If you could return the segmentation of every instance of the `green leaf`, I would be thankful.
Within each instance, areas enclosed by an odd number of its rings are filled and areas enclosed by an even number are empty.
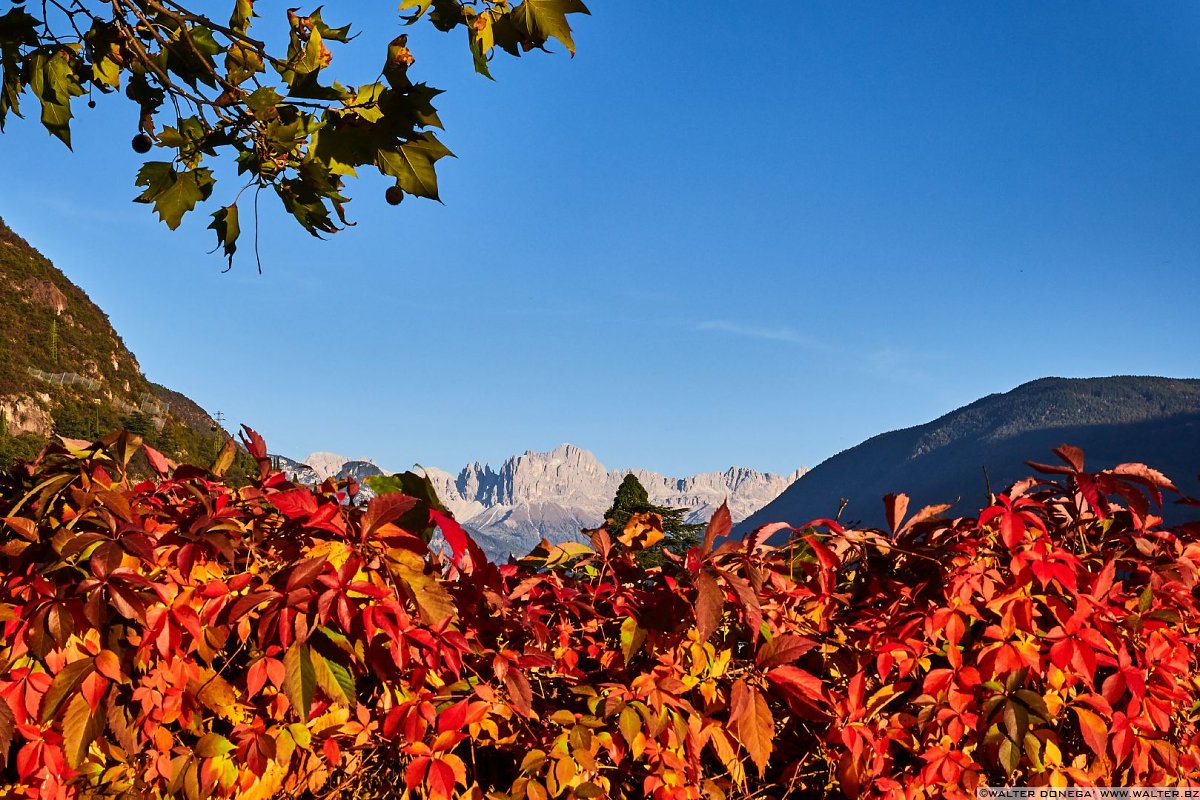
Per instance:
[[[54,678],[42,701],[39,717],[39,722],[44,724],[53,720],[62,707],[83,682],[94,670],[94,660],[90,657],[66,664]]]
[[[203,168],[178,173],[169,162],[147,162],[140,168],[135,185],[146,187],[143,193],[135,198],[136,202],[153,204],[162,221],[173,231],[179,227],[183,215],[195,208],[197,204],[210,196],[214,182],[211,170]]]
[[[286,695],[303,720],[307,722],[317,685],[316,674],[311,654],[307,646],[295,642],[286,652],[284,658],[285,674],[283,688]]]
[[[215,758],[235,750],[236,746],[223,736],[215,733],[208,733],[201,737],[195,747],[195,754],[203,758]]]
[[[225,60],[228,81],[235,85],[240,85],[254,75],[265,71],[265,65],[262,56],[251,46],[236,42],[227,49]]]
[[[493,79],[489,69],[489,57],[495,45],[494,28],[489,15],[480,15],[467,25],[469,45],[472,55],[476,72],[488,78]]]
[[[86,758],[91,744],[102,731],[105,719],[99,712],[94,712],[82,694],[75,694],[71,699],[63,720],[63,745],[68,764],[74,769],[78,769]]]
[[[402,0],[399,7],[402,12],[408,9],[416,9],[409,16],[402,16],[406,23],[410,25],[416,22],[422,16],[426,13],[432,4],[433,0]]]
[[[330,698],[341,703],[352,710],[356,705],[356,693],[354,681],[348,670],[344,667],[314,651],[308,651],[312,663],[317,686]]]
[[[106,56],[92,63],[92,70],[93,80],[101,84],[117,89],[120,85],[120,65]]]
[[[41,120],[46,129],[70,148],[71,140],[69,124],[72,117],[70,100],[85,93],[74,74],[70,51],[64,49],[52,54],[41,52],[34,54],[31,62],[30,85],[42,106]]]
[[[323,42],[320,28],[314,25],[304,51],[304,56],[296,66],[296,72],[301,75],[318,72],[322,67]]]
[[[591,14],[586,6],[579,0],[525,0],[512,11],[512,20],[519,31],[524,33],[535,45],[541,47],[550,38],[558,39],[574,56],[575,47],[566,15],[572,13]]]
[[[642,729],[642,719],[634,709],[628,706],[621,710],[618,721],[618,728],[627,744],[631,744],[636,736]]]
[[[999,755],[1000,763],[1005,772],[1005,776],[1010,776],[1016,769],[1019,763],[1021,752],[1021,748],[1009,739],[1005,738],[1001,743],[999,747]]]
[[[243,34],[247,32],[255,15],[253,9],[253,0],[236,0],[233,11],[230,18],[229,24],[230,28]]]
[[[627,617],[623,622],[620,629],[620,638],[622,650],[626,665],[641,647],[645,640],[647,633],[646,629],[640,627],[634,617]]]
[[[1021,743],[1028,728],[1028,711],[1022,703],[1011,699],[1004,705],[1003,719],[1009,738],[1015,743]]]
[[[234,254],[237,248],[236,243],[240,235],[239,214],[236,203],[220,209],[213,213],[213,221],[207,228],[215,231],[218,242],[218,247],[223,247],[224,253],[230,266],[232,266]]]
[[[349,34],[351,26],[350,24],[337,28],[332,27],[325,23],[322,17],[322,8],[319,7],[311,13],[309,18],[315,30],[320,32],[321,36],[325,39],[342,43],[346,43],[352,38]]]
[[[399,185],[406,193],[440,201],[434,164],[440,158],[453,154],[431,133],[421,133],[415,140],[403,144],[392,150],[378,150],[378,165],[382,173],[395,177]]]
[[[260,119],[270,119],[277,115],[274,109],[283,101],[284,97],[270,87],[262,87],[250,94],[246,99],[246,106]]]

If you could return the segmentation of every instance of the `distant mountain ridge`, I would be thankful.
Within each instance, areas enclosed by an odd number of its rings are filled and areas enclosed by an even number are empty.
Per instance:
[[[546,452],[529,451],[509,458],[497,470],[477,462],[463,467],[456,475],[434,467],[425,470],[439,497],[461,523],[473,531],[485,550],[498,557],[527,552],[544,536],[552,541],[578,540],[580,529],[599,526],[625,474],[636,474],[655,504],[689,509],[688,522],[705,522],[726,499],[735,522],[749,515],[779,495],[805,471],[801,468],[786,477],[742,467],[679,478],[668,477],[646,470],[609,470],[590,452],[568,443]],[[301,462],[281,459],[280,466],[301,480],[314,481],[337,475],[353,474],[357,479],[385,472],[369,460],[353,461],[332,453],[313,453]]]
[[[947,513],[961,514],[979,510],[986,494],[984,468],[994,491],[1033,473],[1024,461],[1054,461],[1049,450],[1065,442],[1084,448],[1089,469],[1109,468],[1123,462],[1143,462],[1169,475],[1185,494],[1200,495],[1196,476],[1200,468],[1200,379],[1122,376],[1080,379],[1046,378],[1029,382],[1007,393],[990,395],[923,425],[878,435],[817,465],[775,500],[743,521],[736,529],[743,534],[767,522],[784,521],[796,524],[837,514],[842,498],[848,501],[841,519],[884,527],[883,496],[894,491],[909,494],[913,510],[929,504],[962,500]],[[1167,507],[1166,518],[1179,517],[1180,508]]]

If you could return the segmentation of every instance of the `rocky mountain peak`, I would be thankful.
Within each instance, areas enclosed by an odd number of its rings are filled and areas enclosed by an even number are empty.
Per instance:
[[[689,522],[704,522],[726,500],[735,521],[745,518],[779,495],[805,471],[802,467],[787,477],[736,466],[722,472],[710,472],[677,479],[645,470],[609,470],[589,451],[566,442],[548,451],[529,451],[507,458],[497,470],[476,461],[463,467],[456,475],[434,467],[424,469],[440,499],[459,521],[472,530],[488,552],[502,558],[511,553],[525,553],[544,536],[555,541],[579,538],[581,528],[598,527],[624,476],[632,471],[646,488],[652,503],[690,509]],[[351,472],[361,476],[365,471],[360,462],[352,462],[334,453],[314,453],[306,459],[307,466],[320,478]]]

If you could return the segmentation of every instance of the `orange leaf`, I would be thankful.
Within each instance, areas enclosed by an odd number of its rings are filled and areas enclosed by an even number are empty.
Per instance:
[[[31,542],[38,542],[38,536],[35,523],[29,519],[18,517],[5,517],[1,520],[15,531],[21,537]]]
[[[627,548],[634,551],[643,550],[653,546],[664,538],[662,515],[652,512],[632,514],[618,538]]]
[[[1108,726],[1100,716],[1091,710],[1077,706],[1073,707],[1080,723],[1080,730],[1085,742],[1098,757],[1104,757],[1107,747]]]
[[[898,532],[898,527],[903,520],[910,502],[910,498],[904,493],[886,495],[883,500],[888,521],[889,529],[894,532]]]
[[[732,686],[730,709],[730,728],[734,735],[745,748],[761,774],[765,771],[773,748],[774,721],[766,701],[759,692],[749,686],[739,678]]]
[[[707,526],[701,549],[702,554],[706,555],[712,551],[716,537],[726,536],[732,528],[732,520],[726,501],[721,506],[710,519]]]
[[[706,570],[702,570],[697,576],[695,582],[697,593],[695,610],[696,626],[702,641],[706,641],[720,625],[723,617],[725,601],[725,594],[711,574]]]

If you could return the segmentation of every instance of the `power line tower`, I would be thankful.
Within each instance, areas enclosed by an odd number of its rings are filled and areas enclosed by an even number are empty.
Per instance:
[[[213,416],[215,423],[212,429],[215,432],[224,430],[225,417],[222,412],[218,410]]]

